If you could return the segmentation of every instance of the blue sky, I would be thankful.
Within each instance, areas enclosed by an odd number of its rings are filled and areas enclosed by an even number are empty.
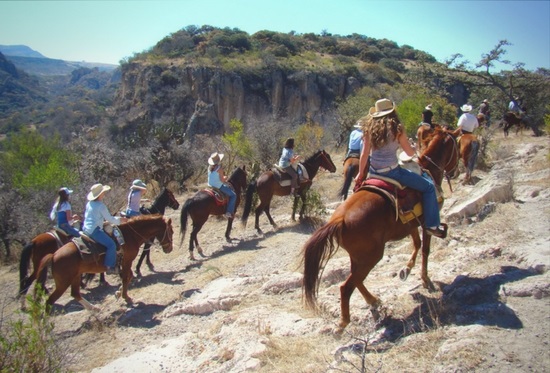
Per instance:
[[[0,45],[26,45],[48,57],[73,61],[99,62],[116,64],[122,59],[150,48],[164,37],[189,25],[238,28],[251,34],[261,30],[319,34],[323,31],[344,36],[355,33],[379,39],[384,38],[425,51],[441,61],[458,52],[473,63],[480,61],[482,54],[488,52],[503,38],[513,44],[507,47],[507,58],[513,63],[524,62],[527,68],[533,70],[539,67],[550,68],[550,0],[530,1],[437,1],[391,0],[381,1],[359,0],[254,0],[90,1],[0,1]]]

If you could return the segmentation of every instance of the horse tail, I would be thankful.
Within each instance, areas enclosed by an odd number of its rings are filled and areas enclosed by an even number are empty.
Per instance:
[[[20,285],[19,294],[22,294],[25,290],[25,284],[28,277],[28,270],[30,265],[30,261],[33,251],[35,243],[31,242],[24,247],[21,254],[19,269],[20,275]]]
[[[254,194],[256,190],[256,182],[255,180],[251,182],[250,182],[247,188],[246,192],[244,208],[243,213],[241,219],[242,224],[245,226],[248,218],[251,211],[253,199]]]
[[[187,226],[188,215],[190,207],[194,199],[190,198],[188,199],[187,199],[183,206],[181,211],[180,222],[180,228],[181,238],[180,247],[183,243],[183,240],[186,232]]]
[[[322,274],[322,270],[328,261],[335,253],[339,246],[334,244],[334,239],[338,240],[341,236],[342,226],[342,218],[330,221],[313,233],[313,234],[305,244],[302,250],[304,268],[303,283],[303,291],[305,298],[306,305],[311,308],[315,307],[320,277]]]
[[[344,200],[347,198],[349,190],[350,187],[353,179],[356,174],[358,169],[358,165],[350,165],[352,166],[348,167],[346,171],[344,183],[338,195],[342,197]]]
[[[45,271],[52,260],[54,254],[52,253],[48,253],[50,254],[45,255],[40,262],[39,267],[37,273],[37,278],[41,278],[42,273]]]
[[[471,146],[470,155],[468,165],[467,165],[470,172],[470,173],[473,172],[478,156],[479,150],[479,142],[477,141],[472,141]]]

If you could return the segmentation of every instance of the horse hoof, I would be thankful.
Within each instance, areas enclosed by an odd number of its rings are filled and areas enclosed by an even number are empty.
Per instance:
[[[405,267],[401,269],[399,273],[399,276],[402,281],[405,281],[408,277],[410,273],[410,268],[406,267]]]
[[[189,255],[189,260],[194,261],[196,260],[193,253],[191,252]]]

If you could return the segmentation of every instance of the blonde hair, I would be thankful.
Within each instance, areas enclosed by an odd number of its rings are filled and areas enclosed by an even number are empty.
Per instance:
[[[382,117],[376,117],[368,116],[361,119],[363,132],[369,132],[371,145],[375,149],[379,149],[391,141],[397,138],[398,135],[404,131],[403,127],[396,113],[392,112]]]

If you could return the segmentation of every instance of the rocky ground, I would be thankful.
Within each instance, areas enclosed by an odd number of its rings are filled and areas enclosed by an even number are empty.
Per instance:
[[[387,245],[384,258],[366,279],[366,286],[383,301],[386,318],[376,324],[360,293],[354,293],[351,302],[352,322],[341,335],[333,330],[339,319],[339,286],[350,269],[346,251],[340,250],[327,266],[319,294],[319,311],[304,309],[301,291],[300,249],[312,232],[327,218],[338,203],[336,193],[342,182],[341,167],[335,174],[323,173],[315,177],[314,186],[328,207],[328,215],[307,219],[300,223],[289,220],[291,206],[289,197],[275,197],[272,213],[279,226],[275,231],[263,216],[260,220],[264,234],[254,232],[252,218],[246,228],[235,225],[231,244],[223,238],[225,221],[212,216],[198,236],[207,257],[191,262],[187,257],[187,235],[182,246],[167,255],[157,246],[151,254],[155,269],[142,268],[143,277],[134,281],[129,289],[135,303],[130,306],[113,296],[120,281],[114,276],[108,276],[109,285],[94,284],[82,294],[102,309],[96,314],[86,311],[66,293],[57,303],[53,320],[61,343],[66,344],[69,369],[80,372],[237,372],[416,371],[422,372],[509,371],[550,372],[550,281],[548,271],[550,264],[550,145],[548,137],[535,138],[526,133],[504,139],[499,132],[493,136],[487,151],[487,166],[474,171],[475,185],[462,185],[459,179],[444,187],[446,198],[442,218],[450,224],[450,235],[444,240],[433,239],[428,271],[438,290],[432,293],[422,287],[419,275],[420,260],[405,283],[397,275],[410,256],[411,245],[408,239]],[[10,298],[17,290],[17,266],[0,268],[0,286],[4,299],[10,299],[7,310],[12,311],[19,305]],[[166,210],[179,232],[179,211]],[[333,155],[338,167],[343,156]],[[177,197],[182,203],[187,194]]]

